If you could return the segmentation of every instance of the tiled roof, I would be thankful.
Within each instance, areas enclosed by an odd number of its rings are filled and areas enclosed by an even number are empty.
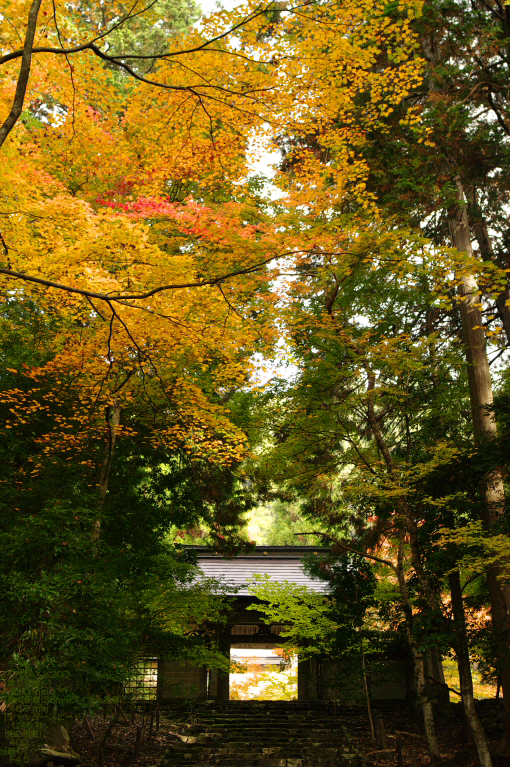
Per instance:
[[[248,580],[255,574],[267,574],[276,582],[286,581],[304,585],[316,591],[326,592],[328,587],[325,581],[312,579],[302,568],[302,558],[306,555],[321,555],[329,550],[318,547],[298,546],[260,546],[250,553],[240,555],[229,560],[220,555],[216,554],[206,547],[196,546],[190,546],[186,547],[195,553],[198,565],[206,577],[218,578],[239,587],[238,595],[251,595],[246,585]]]

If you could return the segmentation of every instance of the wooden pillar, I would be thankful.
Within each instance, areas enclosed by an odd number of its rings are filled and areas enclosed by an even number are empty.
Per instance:
[[[220,651],[228,657],[230,656],[230,645],[231,625],[227,624],[218,628],[218,646]],[[218,700],[225,701],[229,701],[229,674],[217,673],[216,690],[216,696]]]
[[[206,666],[202,666],[200,670],[200,677],[199,698],[207,699],[208,695],[208,691],[207,687],[208,681],[208,670]]]
[[[163,697],[164,681],[164,664],[162,660],[158,658],[157,678],[156,697],[157,701],[161,701]]]
[[[318,685],[317,662],[314,658],[298,662],[298,701],[313,701],[318,699]]]

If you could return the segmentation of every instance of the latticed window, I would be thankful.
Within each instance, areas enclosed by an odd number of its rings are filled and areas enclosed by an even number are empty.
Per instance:
[[[259,633],[259,629],[261,628],[257,623],[256,625],[250,624],[238,624],[233,626],[231,631],[231,635],[238,636],[251,636]],[[279,635],[281,632],[281,630],[285,628],[283,625],[280,624],[276,625],[271,625],[271,633]]]
[[[133,676],[126,686],[125,690],[128,695],[133,697],[138,700],[153,700],[156,698],[158,677],[158,662],[157,658],[140,658],[136,663]]]
[[[239,624],[233,626],[231,633],[233,635],[239,635],[248,636],[256,634],[258,631],[258,625]]]

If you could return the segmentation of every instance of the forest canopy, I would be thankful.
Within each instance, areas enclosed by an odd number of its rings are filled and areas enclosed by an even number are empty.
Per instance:
[[[492,760],[474,704],[469,655],[476,654],[504,690],[505,729],[500,752],[510,754],[510,552],[506,506],[510,320],[508,196],[508,66],[509,8],[497,0],[453,0],[249,2],[202,17],[193,0],[138,2],[7,0],[0,14],[0,325],[1,373],[0,655],[13,691],[28,672],[35,685],[49,685],[61,664],[68,664],[73,713],[126,681],[142,646],[224,669],[225,660],[200,627],[224,614],[224,596],[211,584],[197,595],[193,563],[177,542],[206,532],[209,545],[229,555],[253,545],[243,529],[249,511],[266,504],[288,509],[294,525],[274,524],[274,540],[287,542],[290,534],[331,547],[332,572],[349,574],[346,557],[393,587],[392,624],[405,634],[433,764],[441,761],[425,674],[426,654],[454,654],[459,667],[460,691],[481,764],[488,767]],[[363,631],[362,608],[348,631]],[[266,176],[254,170],[269,157]]]

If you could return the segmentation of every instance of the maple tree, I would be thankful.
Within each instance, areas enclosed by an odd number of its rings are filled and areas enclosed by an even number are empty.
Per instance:
[[[268,353],[284,327],[303,373],[282,412],[283,466],[311,484],[307,491],[315,513],[328,504],[328,485],[341,465],[354,467],[348,502],[357,503],[355,476],[383,503],[399,543],[398,577],[432,754],[439,758],[425,686],[423,653],[407,587],[412,566],[426,597],[431,593],[418,546],[422,510],[411,508],[405,493],[421,473],[450,462],[456,448],[434,438],[429,455],[414,455],[413,430],[447,409],[446,435],[452,438],[457,410],[444,392],[462,385],[457,344],[442,348],[437,336],[451,321],[442,311],[452,287],[447,276],[454,269],[460,282],[476,272],[499,294],[506,289],[506,273],[490,262],[481,271],[473,258],[431,248],[409,230],[409,221],[383,215],[372,150],[393,122],[425,152],[431,139],[409,99],[422,84],[426,67],[413,26],[420,15],[421,4],[307,2],[291,6],[253,3],[213,16],[183,38],[147,41],[146,32],[158,17],[157,4],[142,8],[114,4],[106,21],[95,3],[51,5],[36,1],[10,4],[16,19],[29,19],[24,48],[19,45],[7,16],[1,18],[4,195],[0,201],[5,317],[14,301],[45,321],[51,334],[41,358],[13,362],[1,398],[9,411],[7,431],[28,431],[34,450],[16,466],[21,491],[68,463],[95,494],[90,530],[94,546],[108,536],[113,479],[124,479],[137,449],[172,467],[179,454],[194,477],[217,479],[217,486],[228,485],[248,450],[245,436],[230,411],[231,394],[248,384],[253,351]],[[275,180],[283,196],[272,202],[250,174],[250,161],[263,148],[277,145],[285,156]],[[198,517],[196,495],[183,509],[182,526]],[[221,525],[222,489],[217,489],[214,510],[209,519]],[[140,44],[129,36],[130,19],[143,26]],[[177,470],[176,497],[186,481]],[[432,611],[438,612],[437,596],[431,595]],[[233,502],[230,522],[242,504]],[[453,208],[463,215],[460,197]]]
[[[111,51],[128,18],[122,16],[123,6],[110,10],[111,29],[92,3],[82,8],[55,7],[51,12],[33,2],[24,50],[15,47],[8,18],[3,19],[3,44],[13,49],[2,57],[5,104],[21,95],[31,107],[21,123],[8,116],[9,139],[3,147],[8,195],[4,200],[2,239],[6,264],[0,269],[18,295],[32,299],[47,312],[62,312],[63,325],[57,345],[61,348],[44,367],[56,377],[72,363],[71,346],[78,364],[82,406],[97,415],[104,406],[107,438],[98,484],[100,497],[105,498],[116,436],[127,429],[120,420],[137,398],[177,406],[181,417],[163,434],[169,445],[182,445],[196,454],[218,451],[218,461],[240,460],[243,437],[230,426],[226,409],[205,394],[201,378],[205,371],[212,377],[206,387],[219,389],[242,385],[249,371],[245,357],[275,335],[275,328],[255,318],[273,300],[267,285],[275,273],[262,268],[266,263],[310,247],[294,207],[304,200],[298,188],[286,216],[270,217],[246,177],[250,135],[265,122],[303,135],[318,121],[311,104],[327,106],[328,139],[342,152],[345,129],[336,134],[332,128],[339,110],[348,115],[351,95],[331,87],[331,50],[336,51],[338,81],[347,79],[354,95],[361,75],[373,83],[372,124],[389,108],[379,104],[377,89],[386,88],[395,104],[420,71],[400,46],[410,38],[411,4],[404,18],[381,27],[377,5],[367,30],[365,8],[345,7],[343,14],[331,16],[329,6],[313,5],[281,10],[255,4],[214,16],[163,53],[147,52],[155,73],[148,78],[131,69],[129,62],[143,60],[146,54]],[[389,69],[374,68],[366,43],[371,34],[396,51]],[[359,164],[353,159],[347,172],[340,164],[330,172],[354,185],[355,194],[362,194]],[[105,60],[143,84],[135,88],[119,88],[110,68],[96,65]],[[312,159],[295,149],[290,154],[309,174],[315,172]],[[94,428],[89,416],[74,413],[75,420]],[[98,38],[93,42],[80,42],[84,28]],[[14,393],[12,403],[19,414],[26,405]],[[296,54],[314,64],[303,70]],[[48,435],[53,450],[66,448]],[[48,16],[48,24],[36,24],[36,15]],[[347,41],[343,33],[347,23],[352,31]],[[212,75],[210,60],[221,62]],[[320,32],[322,47],[317,54],[316,39]],[[22,59],[18,80],[13,68]],[[40,114],[41,103],[54,105]]]
[[[18,374],[12,365],[31,370],[53,351],[49,332],[58,318],[49,318],[35,306],[16,305],[2,317],[2,360],[10,370],[2,375],[2,394],[8,393],[9,401],[0,406],[3,418],[13,420],[16,428],[3,430],[1,449],[2,498],[0,504],[1,657],[10,663],[5,673],[10,728],[19,714],[30,719],[32,703],[23,702],[28,690],[42,701],[42,720],[44,724],[51,689],[57,701],[54,715],[64,719],[85,712],[106,694],[116,694],[130,676],[140,651],[226,668],[222,655],[209,648],[208,637],[195,631],[204,619],[221,620],[226,607],[220,593],[205,582],[191,584],[196,571],[185,554],[166,540],[169,524],[185,526],[197,518],[212,519],[219,540],[228,545],[228,528],[241,509],[232,489],[234,468],[192,458],[152,439],[150,428],[155,412],[142,403],[130,415],[130,427],[138,430],[128,438],[119,437],[109,479],[110,490],[101,501],[101,537],[91,541],[91,532],[98,517],[97,468],[102,464],[103,447],[92,425],[80,419],[84,394],[77,375],[61,374],[58,385],[49,371],[37,376]],[[13,379],[19,396],[30,395],[31,408],[18,417],[12,405]],[[58,444],[58,427],[65,433]],[[27,738],[19,737],[21,750]],[[24,706],[16,708],[20,696]],[[57,444],[48,450],[52,438]]]

